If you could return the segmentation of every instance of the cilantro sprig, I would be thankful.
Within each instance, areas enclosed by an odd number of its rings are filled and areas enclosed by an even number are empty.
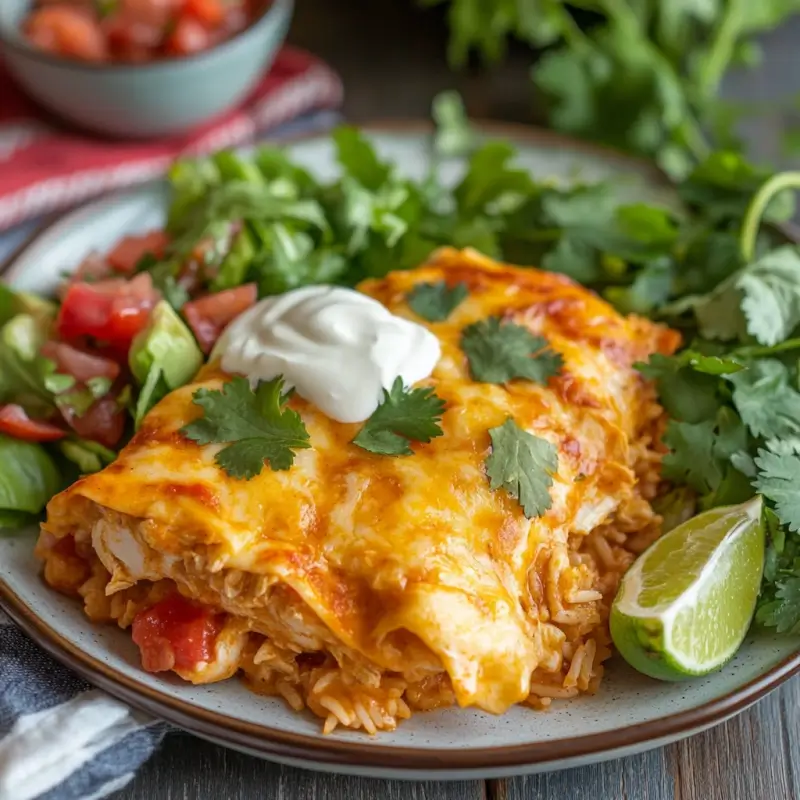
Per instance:
[[[534,436],[523,429],[510,417],[502,425],[489,429],[492,450],[485,460],[486,471],[492,490],[503,489],[512,497],[518,500],[526,517],[531,518],[541,516],[553,503],[549,492],[558,464],[557,449],[547,440]]]
[[[800,455],[795,452],[778,453],[761,449],[754,462],[758,470],[755,486],[762,495],[774,502],[778,518],[786,525],[789,531],[797,533],[800,529]]]
[[[296,450],[310,447],[309,434],[299,414],[285,407],[291,393],[283,391],[284,380],[280,377],[259,384],[254,392],[246,378],[236,376],[219,390],[198,389],[193,395],[193,402],[203,410],[203,415],[180,430],[182,434],[201,445],[226,444],[215,456],[216,463],[232,478],[249,480],[260,474],[266,461],[272,470],[287,470],[293,465]]]
[[[446,320],[455,309],[459,305],[465,300],[469,293],[467,286],[463,283],[458,283],[450,288],[444,280],[434,283],[421,283],[416,285],[408,295],[408,305],[417,315],[430,322],[440,322]]]
[[[353,440],[354,444],[372,453],[391,456],[405,456],[414,454],[410,446],[412,441],[426,443],[443,434],[440,423],[445,407],[444,401],[435,394],[433,388],[425,387],[409,389],[405,387],[402,378],[398,377],[389,391],[384,390],[382,402],[366,422]]]
[[[777,27],[798,10],[792,0],[764,0],[760,2],[689,0],[652,0],[646,3],[623,0],[504,2],[500,0],[419,0],[424,5],[447,4],[447,20],[451,31],[447,55],[452,66],[465,67],[473,51],[487,62],[495,62],[507,55],[509,39],[531,47],[531,75],[552,128],[649,156],[672,175],[681,175],[711,149],[710,136],[721,146],[740,146],[735,124],[744,113],[753,114],[752,107],[720,98],[719,88],[728,69],[753,67],[761,63],[762,51],[756,35]],[[787,135],[786,147],[797,142]]]
[[[533,334],[526,328],[511,322],[504,322],[497,316],[468,325],[462,333],[461,346],[468,359],[471,374],[474,380],[487,383],[502,384],[516,378],[521,378],[541,383],[559,372],[563,364],[561,356],[550,348],[547,339]]]

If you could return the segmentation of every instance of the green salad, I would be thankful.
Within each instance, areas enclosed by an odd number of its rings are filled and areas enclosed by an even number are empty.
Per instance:
[[[747,501],[758,493],[766,500],[767,555],[756,620],[780,632],[800,632],[800,250],[776,226],[794,215],[793,188],[800,187],[800,173],[770,174],[731,152],[713,152],[674,188],[674,201],[660,206],[634,201],[618,180],[563,186],[518,167],[511,142],[484,140],[469,127],[457,97],[445,96],[435,103],[436,131],[430,142],[434,166],[422,180],[410,180],[380,158],[366,135],[348,126],[331,134],[342,175],[321,182],[276,147],[261,147],[247,157],[230,152],[175,163],[169,173],[171,197],[165,230],[127,237],[108,254],[90,256],[65,283],[57,298],[37,298],[0,286],[0,460],[0,526],[10,532],[37,518],[49,497],[64,483],[108,464],[157,400],[190,380],[226,324],[259,298],[317,282],[354,286],[359,280],[417,266],[439,246],[472,247],[494,258],[563,273],[598,292],[622,312],[648,315],[682,331],[685,347],[671,358],[657,355],[638,369],[654,382],[669,417],[662,476],[674,487],[657,502],[668,530],[700,511]],[[430,286],[411,299],[429,320],[446,314],[463,299],[444,287]],[[443,162],[464,159],[464,176],[452,187],[440,179]],[[375,431],[364,432],[364,442],[375,440]]]

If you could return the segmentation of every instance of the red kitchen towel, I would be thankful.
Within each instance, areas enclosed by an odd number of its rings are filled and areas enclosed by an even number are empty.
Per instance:
[[[69,206],[102,192],[142,182],[162,174],[176,156],[200,154],[249,142],[268,130],[313,110],[338,107],[342,98],[342,86],[338,75],[319,59],[301,50],[285,47],[278,55],[271,69],[243,106],[226,117],[184,136],[155,141],[129,142],[96,138],[58,124],[25,96],[13,82],[0,61],[0,230],[41,214]]]

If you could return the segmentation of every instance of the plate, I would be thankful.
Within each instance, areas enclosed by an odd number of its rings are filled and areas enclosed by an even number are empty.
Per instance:
[[[632,754],[699,732],[743,710],[800,670],[800,639],[760,634],[749,638],[726,669],[707,678],[678,684],[659,683],[636,673],[617,658],[611,661],[598,694],[555,704],[546,713],[517,706],[498,718],[475,710],[451,709],[417,714],[396,730],[373,737],[341,729],[323,737],[319,718],[290,711],[282,700],[254,695],[236,680],[208,686],[192,686],[175,679],[150,676],[140,669],[137,650],[128,634],[112,626],[94,626],[84,616],[79,605],[48,589],[41,580],[32,553],[35,531],[26,536],[0,540],[0,602],[16,622],[47,651],[93,683],[125,701],[200,736],[258,756],[298,766],[351,774],[418,779],[482,778],[559,769]],[[40,292],[53,291],[62,272],[75,267],[90,250],[109,248],[120,235],[147,230],[162,223],[168,192],[160,182],[102,199],[60,218],[23,249],[3,276],[17,287]],[[486,126],[486,133],[505,136],[520,147],[520,163],[538,175],[564,182],[615,177],[633,197],[671,204],[675,200],[655,170],[642,162],[550,134],[511,126]],[[431,140],[424,125],[369,129],[380,153],[405,172],[421,178],[431,161]],[[292,155],[317,174],[328,178],[337,171],[328,139],[314,138],[291,145]],[[457,180],[461,166],[453,161],[442,165],[444,180]]]

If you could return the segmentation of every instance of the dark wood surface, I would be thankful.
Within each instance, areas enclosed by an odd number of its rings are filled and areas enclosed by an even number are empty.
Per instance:
[[[185,734],[171,734],[162,748],[127,787],[116,795],[116,800],[327,800],[342,798],[357,800],[624,800],[787,800],[800,797],[800,681],[798,677],[735,719],[685,741],[640,755],[568,771],[486,782],[422,783],[339,777],[279,766],[218,747]],[[505,65],[489,74],[472,71],[455,76],[448,69],[445,56],[446,29],[440,13],[416,8],[413,0],[299,0],[290,40],[325,57],[343,75],[346,91],[344,114],[351,120],[428,117],[431,98],[441,89],[458,88],[472,116],[528,122],[542,121],[528,78],[530,54],[514,49]],[[767,43],[767,64],[759,74],[731,78],[725,93],[760,98],[795,93],[800,85],[800,49],[794,46],[800,35],[800,25],[776,33]],[[778,111],[746,126],[746,132],[756,153],[776,157],[776,130],[783,121]]]

